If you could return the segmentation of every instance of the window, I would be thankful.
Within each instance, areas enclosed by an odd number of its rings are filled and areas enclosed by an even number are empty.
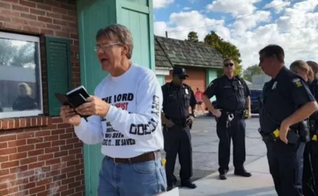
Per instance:
[[[24,117],[31,116],[36,116],[43,113],[42,83],[41,78],[40,49],[40,41],[39,37],[16,34],[10,33],[0,32],[0,118]]]

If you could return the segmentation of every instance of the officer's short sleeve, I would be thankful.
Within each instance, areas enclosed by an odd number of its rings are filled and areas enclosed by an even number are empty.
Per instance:
[[[246,97],[250,96],[251,92],[250,94],[250,90],[245,81],[243,79],[244,91]]]
[[[191,94],[190,102],[190,106],[193,108],[196,106],[197,102],[195,98],[194,93],[190,87],[190,96]]]
[[[166,104],[167,102],[166,98],[167,90],[166,91],[167,87],[166,89],[166,84],[161,87],[162,88],[163,98],[163,102],[162,111],[164,112],[166,108]]]
[[[218,83],[216,79],[212,81],[207,88],[204,93],[204,95],[206,95],[209,99],[213,97],[215,94],[216,96],[217,86],[218,86],[217,83]]]
[[[309,87],[308,86],[302,79],[298,78],[292,78],[290,82],[290,88],[285,88],[286,90],[290,92],[291,96],[290,96],[293,101],[297,106],[298,107],[300,107],[311,101],[315,101],[315,99],[310,91]]]

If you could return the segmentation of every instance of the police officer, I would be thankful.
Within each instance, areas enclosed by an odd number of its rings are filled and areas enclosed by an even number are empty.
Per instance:
[[[166,170],[168,191],[174,187],[177,181],[175,176],[173,175],[177,153],[179,156],[179,160],[181,167],[180,174],[181,182],[181,186],[187,187],[192,189],[196,188],[196,185],[192,183],[190,179],[192,175],[192,152],[190,130],[194,117],[194,110],[196,105],[196,101],[191,87],[182,82],[188,77],[184,68],[180,67],[174,67],[173,72],[173,80],[170,82],[162,86],[163,96],[163,106],[162,121],[164,124],[164,148],[166,152],[166,164],[165,166]],[[189,113],[189,106],[191,106],[192,113]]]
[[[307,136],[306,131],[306,127],[303,120],[305,119],[318,109],[317,104],[307,85],[302,78],[289,70],[284,65],[284,51],[279,45],[269,45],[259,51],[260,59],[260,66],[266,75],[269,75],[272,79],[264,85],[260,108],[260,131],[267,148],[267,154],[270,170],[275,186],[276,191],[279,196],[298,196],[303,195],[302,184],[303,153]]]
[[[226,180],[226,175],[229,169],[231,138],[233,142],[234,151],[233,156],[233,160],[235,169],[234,173],[239,176],[250,177],[251,173],[247,172],[244,167],[245,157],[246,159],[245,138],[245,131],[246,125],[244,119],[251,117],[250,100],[250,91],[243,79],[234,75],[235,66],[233,60],[229,59],[225,59],[223,63],[224,75],[212,81],[204,93],[203,101],[210,111],[217,119],[217,134],[219,138],[219,150],[218,154],[219,158],[219,178],[222,180]],[[209,99],[215,95],[216,96],[218,109],[214,108]]]
[[[306,146],[304,156],[304,170],[303,181],[304,195],[307,196],[318,196],[318,143],[317,139],[318,133],[318,113],[316,112],[310,116],[310,127],[311,125],[310,134],[311,141],[306,144]],[[310,89],[316,100],[317,102],[318,98],[318,65],[316,62],[312,61],[307,61],[307,63],[311,68],[313,71],[314,79],[311,83],[310,85]]]

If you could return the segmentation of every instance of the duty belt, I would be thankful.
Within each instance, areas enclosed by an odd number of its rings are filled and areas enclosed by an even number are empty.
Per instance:
[[[260,129],[259,128],[259,132],[262,137],[262,138],[265,143],[271,141],[275,141],[279,140],[280,133],[281,132],[277,129],[271,133],[265,133]],[[287,139],[289,144],[297,144],[298,140],[299,142],[300,137],[296,130],[289,130],[287,134]]]
[[[310,136],[312,141],[316,141],[317,143],[318,129],[317,123],[316,119],[310,119]]]

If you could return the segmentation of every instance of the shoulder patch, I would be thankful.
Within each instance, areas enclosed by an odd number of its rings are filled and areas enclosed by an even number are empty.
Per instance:
[[[301,80],[298,78],[293,79],[292,81],[296,87],[301,87],[302,85]]]

